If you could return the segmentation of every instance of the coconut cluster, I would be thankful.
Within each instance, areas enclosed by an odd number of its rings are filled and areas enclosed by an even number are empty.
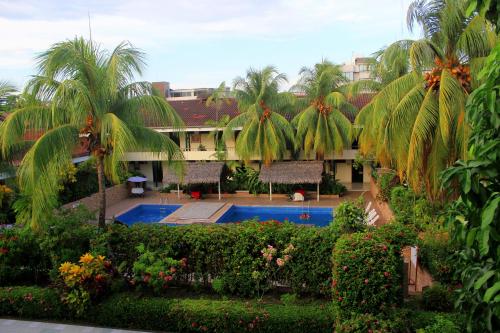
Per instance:
[[[426,81],[426,89],[431,88],[435,90],[439,89],[442,74],[443,70],[448,70],[458,81],[465,90],[469,92],[471,89],[471,83],[470,66],[461,64],[455,59],[443,62],[441,59],[437,58],[435,60],[436,67],[433,68],[431,72],[425,74],[424,78]]]

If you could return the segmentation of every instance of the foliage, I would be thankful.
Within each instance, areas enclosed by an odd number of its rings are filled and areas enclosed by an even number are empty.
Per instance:
[[[238,189],[244,190],[247,189],[251,194],[255,194],[266,193],[267,189],[266,185],[259,181],[259,172],[250,167],[241,166],[236,168],[235,172],[233,174],[233,178],[238,185]]]
[[[8,215],[9,209],[13,201],[14,197],[14,192],[11,188],[6,185],[4,185],[0,184],[0,224],[3,224],[8,222]]]
[[[144,126],[144,117],[175,127],[180,127],[183,122],[162,96],[155,96],[150,82],[133,82],[134,74],[141,74],[144,63],[144,54],[126,42],[122,42],[110,53],[91,40],[77,38],[57,43],[37,57],[38,72],[27,85],[26,93],[31,95],[29,102],[14,111],[0,124],[0,149],[3,157],[10,159],[24,141],[27,130],[42,134],[23,157],[18,173],[19,186],[31,203],[27,206],[30,226],[37,229],[57,205],[61,170],[70,160],[75,149],[86,149],[96,160],[100,198],[99,225],[104,228],[105,210],[104,175],[114,183],[118,183],[122,172],[126,167],[125,152],[136,149],[166,154],[168,160],[181,152],[176,144],[167,136]]]
[[[394,173],[390,172],[389,173],[385,173],[381,175],[377,178],[377,185],[379,189],[379,193],[377,195],[377,199],[385,202],[389,201],[391,194],[392,189],[398,184],[398,180]]]
[[[301,80],[291,89],[305,93],[305,97],[297,101],[300,112],[295,117],[292,122],[296,129],[295,150],[303,149],[306,155],[315,154],[317,158],[322,160],[327,152],[333,152],[342,153],[343,149],[351,145],[351,123],[344,113],[354,113],[355,107],[351,105],[340,91],[340,86],[347,82],[339,66],[325,60],[310,69],[305,67],[300,70]]]
[[[468,161],[459,161],[444,174],[444,182],[448,188],[458,188],[459,196],[453,203],[448,213],[449,221],[453,228],[452,238],[460,244],[460,250],[455,262],[459,270],[463,287],[459,292],[457,307],[468,314],[468,331],[492,331],[500,326],[500,255],[500,236],[498,232],[500,228],[500,67],[498,63],[500,59],[500,45],[497,45],[486,61],[481,77],[485,81],[482,86],[471,94],[467,107],[467,114],[471,127],[469,157]]]
[[[440,232],[431,231],[423,234],[419,243],[419,260],[421,265],[427,269],[434,279],[444,284],[454,284],[457,282],[456,277],[456,259],[454,255],[458,249],[456,245],[452,243],[447,233],[442,231]]]
[[[90,251],[90,241],[94,238],[98,231],[96,227],[87,223],[89,221],[94,219],[95,215],[90,212],[83,206],[80,206],[75,209],[60,210],[56,212],[48,219],[40,233],[37,235],[39,247],[46,257],[50,260],[51,276],[54,280],[59,274],[58,269],[60,264],[67,261],[77,261],[83,253]]]
[[[361,197],[355,201],[344,201],[338,205],[335,209],[334,221],[330,224],[330,228],[331,228],[340,234],[360,232],[364,231],[367,227],[366,221],[367,217],[363,205],[363,198]]]
[[[350,318],[337,322],[335,333],[347,333],[370,332],[406,332],[407,325],[404,319],[396,316],[388,318],[384,318],[383,316],[366,313],[365,314],[359,313],[360,314],[355,314]]]
[[[460,333],[461,331],[453,321],[442,316],[436,316],[435,321],[433,324],[427,326],[423,329],[420,329],[415,332],[419,333]]]
[[[139,252],[139,256],[133,265],[134,281],[137,284],[142,284],[151,288],[154,292],[159,294],[166,289],[174,278],[177,270],[185,261],[181,260],[175,260],[165,255],[159,251],[151,252],[145,248],[144,244],[139,244],[137,247],[137,251]]]
[[[300,226],[290,223],[265,222],[267,223],[245,222],[240,224],[212,225],[193,225],[178,227],[143,225],[134,225],[130,228],[114,225],[94,241],[93,248],[95,252],[106,253],[123,275],[131,276],[133,272],[132,268],[134,263],[140,255],[136,247],[140,244],[147,244],[150,252],[161,251],[162,255],[178,260],[186,257],[186,267],[176,272],[176,284],[188,283],[192,285],[209,288],[212,281],[217,280],[217,292],[225,294],[255,296],[271,283],[279,283],[280,288],[289,288],[292,292],[326,296],[330,293],[331,277],[331,250],[335,244],[336,234],[326,228]],[[293,260],[288,261],[283,268],[274,263],[267,268],[261,252],[269,245],[282,250],[286,249],[290,243],[294,246]],[[253,279],[254,271],[263,274],[262,279]]]
[[[297,304],[298,300],[297,294],[293,294],[285,293],[286,294],[282,294],[280,297],[281,302],[285,305],[290,305]]]
[[[496,26],[497,33],[500,32],[500,5],[498,2],[490,0],[469,0],[466,15],[470,16],[476,11],[482,16],[486,17],[492,24]]]
[[[347,318],[353,313],[377,313],[385,311],[391,307],[397,307],[402,301],[403,264],[399,247],[393,245],[375,232],[348,234],[341,236],[335,245],[333,252],[333,300],[341,318]]]
[[[0,288],[0,316],[12,316],[30,319],[48,319],[57,320],[67,317],[67,307],[61,302],[60,297],[56,290],[51,288],[31,287],[10,287],[8,288]]]
[[[132,294],[121,294],[113,297],[96,307],[88,316],[97,324],[115,327],[133,328],[147,330],[156,330],[178,332],[243,332],[247,331],[268,332],[331,332],[333,325],[333,316],[331,307],[317,304],[318,303],[295,305],[266,304],[236,300],[228,301],[196,299],[139,298]]]
[[[391,191],[389,203],[392,210],[397,221],[404,224],[412,224],[420,231],[426,230],[432,228],[438,228],[442,226],[442,219],[440,219],[438,215],[441,211],[438,205],[429,201],[424,197],[417,196],[414,191],[409,188],[402,186],[396,186]]]
[[[74,177],[74,181],[65,181],[63,184],[63,188],[59,195],[59,203],[63,205],[67,203],[72,202],[91,195],[98,192],[98,187],[97,172],[94,158],[78,165]],[[111,184],[106,180],[106,187]]]
[[[29,231],[17,228],[10,229],[0,229],[0,285],[4,286],[8,285],[30,283],[40,283],[47,281],[47,275],[50,264],[46,254],[42,251],[35,235]]]
[[[422,302],[424,310],[433,311],[445,312],[453,310],[453,298],[452,291],[447,287],[439,283],[434,283],[433,285],[423,290],[422,295]]]
[[[106,260],[104,256],[99,255],[95,257],[88,252],[80,257],[79,264],[74,264],[70,262],[65,262],[60,265],[59,272],[64,285],[64,292],[63,299],[70,309],[75,312],[76,316],[80,317],[89,306],[90,302],[97,299],[105,293],[108,289],[113,272],[111,262]]]
[[[258,157],[260,161],[267,165],[276,160],[281,160],[287,149],[287,143],[293,142],[293,128],[282,114],[288,112],[294,102],[293,94],[279,92],[280,83],[286,82],[286,76],[278,72],[276,68],[269,66],[259,71],[253,69],[249,69],[245,78],[236,78],[234,82],[234,93],[241,113],[229,121],[224,131],[223,137],[226,141],[234,137],[234,128],[243,127],[236,139],[235,148],[239,156],[246,162]]]
[[[394,168],[402,179],[406,180],[412,189],[419,192],[425,189],[426,196],[433,200],[440,199],[440,173],[459,158],[466,158],[469,128],[465,120],[465,105],[467,97],[480,84],[477,75],[484,62],[484,58],[494,46],[497,38],[490,24],[483,17],[476,15],[469,17],[465,14],[467,1],[445,0],[417,0],[410,4],[407,15],[410,31],[417,25],[422,29],[424,38],[417,40],[401,40],[386,48],[386,52],[392,52],[393,45],[398,47],[406,57],[406,73],[382,87],[375,97],[357,115],[355,124],[363,128],[359,137],[360,149],[363,154],[373,153],[383,167]],[[401,67],[402,62],[396,61],[394,67]]]
[[[347,192],[347,188],[337,180],[335,179],[334,175],[328,174],[324,174],[322,177],[322,181],[320,184],[320,194],[332,194],[341,196]]]

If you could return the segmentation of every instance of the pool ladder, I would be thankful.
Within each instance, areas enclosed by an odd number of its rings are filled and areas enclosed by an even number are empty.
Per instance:
[[[306,211],[305,202],[302,202],[302,212],[301,216],[308,216],[308,220],[310,217],[310,202],[308,201],[307,209]]]

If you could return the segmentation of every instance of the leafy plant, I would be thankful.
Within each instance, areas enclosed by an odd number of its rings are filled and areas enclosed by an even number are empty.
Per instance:
[[[160,293],[170,285],[175,276],[177,269],[181,267],[183,261],[175,260],[158,251],[154,252],[150,251],[145,248],[144,244],[137,245],[137,251],[139,252],[139,256],[133,265],[134,281],[138,284],[144,285],[152,289],[156,293]]]
[[[398,182],[398,181],[395,174],[391,172],[388,172],[383,174],[379,176],[377,180],[377,184],[379,189],[379,192],[376,198],[385,202],[389,201],[390,196],[393,188]]]
[[[77,317],[82,316],[92,300],[95,300],[106,292],[109,286],[113,274],[113,270],[110,261],[105,260],[105,257],[99,255],[95,257],[88,252],[80,257],[79,264],[75,264],[68,262],[62,263],[59,268],[60,276],[64,285],[64,292],[63,299],[70,309],[74,311]]]
[[[500,228],[500,90],[500,67],[498,63],[500,56],[500,43],[494,49],[488,57],[484,69],[480,72],[484,83],[471,94],[467,106],[467,114],[471,128],[469,151],[469,160],[460,161],[444,173],[444,183],[447,187],[458,191],[459,197],[453,201],[448,213],[448,221],[453,228],[452,238],[460,245],[459,254],[454,258],[463,287],[459,291],[459,295],[456,304],[459,309],[467,314],[468,324],[468,331],[493,331],[500,327],[500,259],[500,238],[498,232]]]
[[[367,227],[366,221],[367,215],[363,207],[363,199],[361,196],[358,200],[354,201],[343,201],[339,206],[335,208],[334,213],[334,220],[329,226],[334,230],[340,234],[349,233],[359,232],[364,231]]]
[[[451,290],[447,287],[439,283],[434,283],[433,285],[423,290],[422,295],[422,303],[425,310],[432,311],[446,312],[453,310],[453,296]]]

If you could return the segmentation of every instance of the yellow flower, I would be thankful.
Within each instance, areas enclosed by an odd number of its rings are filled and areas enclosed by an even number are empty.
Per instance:
[[[89,253],[84,254],[86,255],[81,256],[80,260],[78,260],[82,263],[86,263],[87,264],[93,261],[94,259],[94,257]]]
[[[80,266],[76,265],[72,265],[72,266],[69,271],[69,273],[75,275],[75,276],[79,274],[80,274],[80,273],[82,269]]]
[[[72,263],[68,262],[64,262],[64,263],[60,265],[59,269],[60,273],[68,273],[71,268],[73,265]]]
[[[99,256],[97,257],[100,262],[103,262],[105,259],[105,257],[101,255],[97,255]]]

